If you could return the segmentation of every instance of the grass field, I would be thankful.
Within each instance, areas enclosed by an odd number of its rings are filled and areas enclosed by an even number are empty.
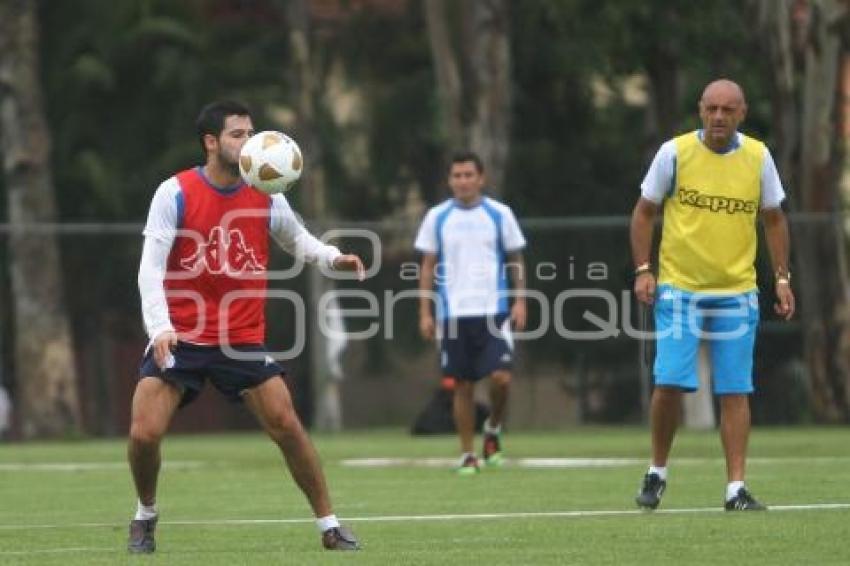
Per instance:
[[[636,513],[633,502],[648,450],[648,431],[635,428],[579,428],[567,431],[506,434],[509,465],[471,477],[458,477],[432,459],[455,456],[454,437],[411,438],[399,431],[365,432],[315,438],[330,482],[337,514],[353,528],[364,544],[363,552],[333,554],[322,551],[305,502],[286,474],[275,448],[259,434],[169,438],[163,448],[166,465],[160,480],[158,550],[155,556],[128,557],[125,550],[127,522],[135,505],[121,440],[0,445],[0,564],[201,564],[205,566],[243,564],[524,564],[850,564],[850,429],[756,429],[751,440],[749,484],[758,497],[774,507],[766,513],[722,513],[724,469],[717,433],[683,433],[677,440],[663,512]],[[389,467],[352,466],[350,460],[383,457],[404,459]],[[575,460],[534,462],[562,467],[520,467],[520,458],[567,458]]]

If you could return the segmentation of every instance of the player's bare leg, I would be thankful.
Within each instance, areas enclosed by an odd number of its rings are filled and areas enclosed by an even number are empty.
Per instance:
[[[651,465],[644,477],[638,495],[635,500],[638,506],[645,509],[656,509],[666,488],[666,466],[680,418],[682,395],[682,390],[674,387],[656,386],[652,395],[650,411],[652,448]]]
[[[455,425],[459,438],[463,456],[457,471],[462,474],[473,474],[478,472],[478,463],[473,451],[475,429],[474,382],[457,379],[454,390],[453,411]]]
[[[157,480],[161,464],[160,443],[179,404],[182,393],[174,386],[156,377],[145,377],[138,382],[133,396],[130,429],[128,445],[128,459],[139,499],[142,504],[150,507],[155,503]]]
[[[133,395],[128,450],[128,459],[136,488],[139,503],[135,518],[131,520],[129,529],[128,550],[132,553],[153,553],[156,547],[154,534],[158,517],[155,506],[157,482],[161,463],[160,444],[174,413],[178,408],[181,397],[180,391],[174,386],[156,377],[145,377],[139,381]]]
[[[503,457],[501,443],[501,427],[504,420],[507,404],[511,379],[511,373],[506,370],[495,370],[490,377],[490,390],[491,412],[488,419],[484,424],[484,435],[482,452],[485,464],[492,467],[497,467],[503,465]]]
[[[462,452],[467,453],[473,452],[473,447],[475,428],[474,399],[474,382],[461,380],[457,380],[455,386],[454,392],[453,413],[455,424],[459,437]]]
[[[681,416],[682,389],[674,387],[656,386],[652,394],[650,415],[651,421],[652,453],[652,465],[665,468]]]
[[[509,393],[509,388],[511,380],[511,372],[504,370],[497,370],[492,373],[490,377],[490,389],[491,413],[489,417],[489,424],[493,427],[500,427],[504,419]]]
[[[755,499],[744,483],[748,440],[751,426],[749,402],[748,395],[741,394],[720,395],[721,417],[720,428],[722,442],[726,459],[728,481],[726,491],[724,508],[728,511],[758,511],[767,510],[766,506]]]
[[[306,497],[317,518],[332,514],[330,499],[324,475],[316,452],[295,411],[288,389],[281,378],[271,378],[257,386],[246,390],[243,397],[247,405],[256,416],[267,433],[280,449],[293,478]]]
[[[747,445],[750,429],[750,414],[749,403],[747,395],[722,395],[720,399],[721,413],[720,432],[726,460],[728,482],[744,481]]]
[[[296,483],[305,495],[317,519],[317,524],[322,534],[322,543],[325,548],[331,550],[359,550],[359,543],[349,529],[341,526],[333,513],[326,481],[316,452],[296,413],[288,390],[282,378],[274,377],[253,388],[246,390],[243,397],[247,405],[256,416],[268,434],[281,450],[289,470]]]

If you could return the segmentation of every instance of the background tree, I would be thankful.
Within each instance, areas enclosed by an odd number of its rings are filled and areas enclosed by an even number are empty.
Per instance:
[[[49,159],[50,135],[44,113],[39,75],[39,30],[34,0],[3,0],[0,4],[0,146],[2,150],[9,222],[12,229],[9,240],[9,255],[13,304],[14,334],[14,371],[22,433],[25,437],[54,436],[76,432],[80,427],[80,412],[77,387],[77,372],[70,328],[64,301],[59,249],[54,235],[33,230],[30,224],[56,221],[56,209]]]
[[[799,223],[793,231],[795,284],[800,291],[800,312],[803,328],[804,353],[814,413],[818,421],[847,422],[850,417],[850,276],[848,272],[846,239],[841,218],[834,213],[840,209],[841,198],[839,182],[846,167],[847,141],[841,128],[839,104],[847,95],[839,81],[850,23],[847,3],[836,0],[788,0],[769,2],[765,0],[750,3],[773,70],[773,96],[780,146],[780,161],[793,208],[800,212],[815,214],[814,221]]]
[[[490,191],[500,195],[503,189],[510,146],[510,126],[512,114],[512,89],[510,35],[510,12],[507,0],[477,0],[473,2],[451,3],[448,10],[444,0],[425,0],[424,5],[440,103],[440,115],[445,133],[445,139],[450,150],[467,147],[479,153],[485,163]]]
[[[300,189],[304,194],[302,212],[306,218],[316,221],[326,219],[329,213],[325,172],[323,164],[323,149],[317,129],[317,114],[324,73],[313,56],[313,41],[310,8],[305,0],[283,1],[288,26],[294,79],[295,109],[296,113],[294,133],[304,154],[309,157],[309,171],[300,182]],[[308,315],[309,338],[307,346],[309,352],[310,382],[313,388],[314,422],[318,430],[337,431],[342,427],[341,405],[337,380],[340,376],[334,376],[330,370],[328,351],[328,337],[323,334],[315,319],[326,314],[318,311],[320,297],[333,288],[333,283],[316,269],[311,267],[308,272]]]

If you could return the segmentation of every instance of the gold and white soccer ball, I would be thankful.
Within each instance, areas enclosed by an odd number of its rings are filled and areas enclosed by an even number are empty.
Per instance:
[[[239,164],[240,172],[245,182],[267,193],[276,193],[288,191],[300,177],[303,169],[303,159],[301,151],[296,142],[286,135],[277,131],[264,131],[257,133],[247,140],[240,151]]]

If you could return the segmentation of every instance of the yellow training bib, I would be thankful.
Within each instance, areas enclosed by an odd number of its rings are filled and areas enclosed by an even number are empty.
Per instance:
[[[663,215],[664,220],[661,245],[659,282],[695,292],[739,293],[756,289],[756,275],[754,265],[757,243],[755,224],[760,205],[762,165],[766,150],[762,142],[740,134],[740,147],[726,154],[715,153],[704,145],[695,131],[675,138],[676,160],[674,191],[665,201]]]

